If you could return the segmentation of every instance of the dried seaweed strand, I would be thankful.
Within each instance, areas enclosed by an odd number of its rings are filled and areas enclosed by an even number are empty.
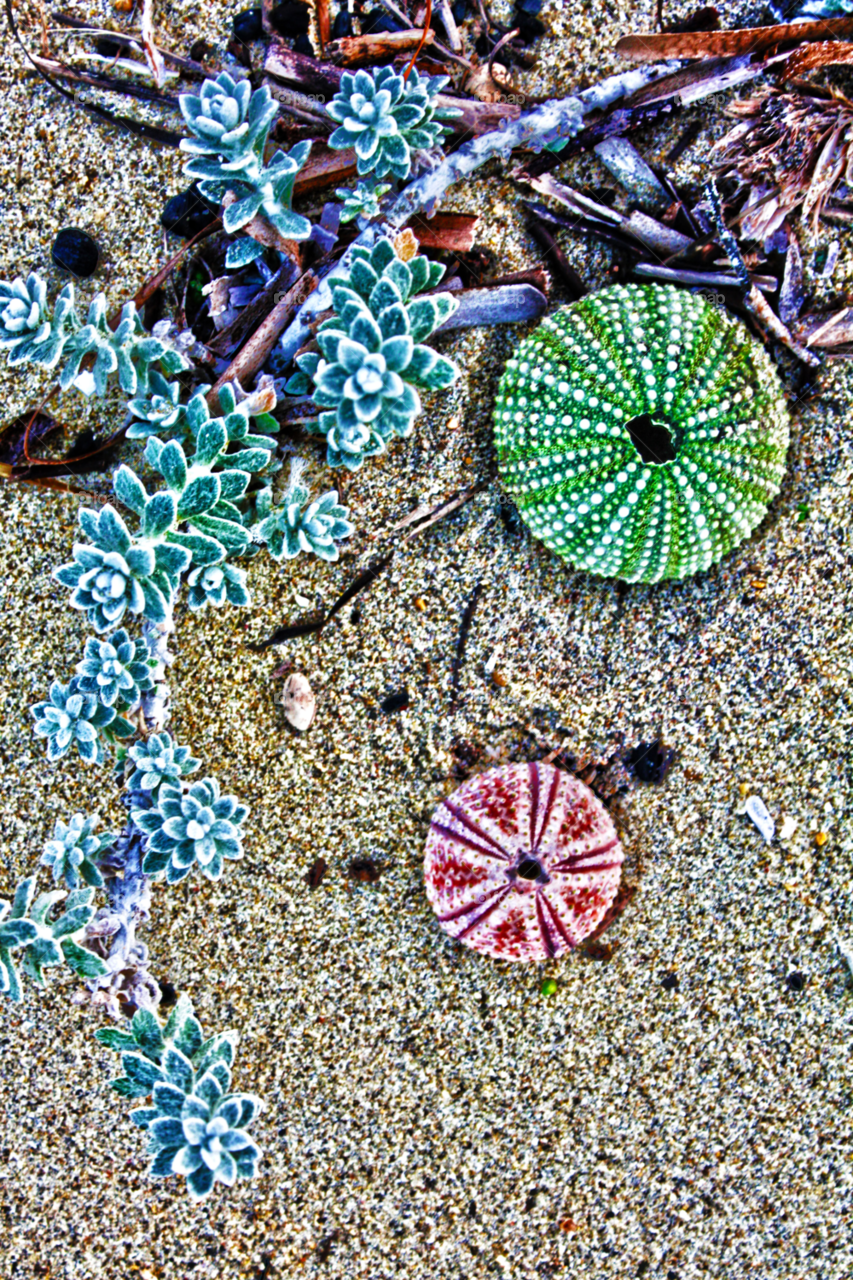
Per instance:
[[[478,580],[466,605],[463,613],[455,652],[451,667],[451,709],[454,710],[458,704],[460,676],[474,613],[482,591],[482,582]]]

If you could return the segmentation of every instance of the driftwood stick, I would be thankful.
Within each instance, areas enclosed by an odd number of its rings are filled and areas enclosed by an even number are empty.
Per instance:
[[[72,15],[54,11],[51,15],[51,19],[64,27],[89,35],[106,37],[117,45],[142,52],[141,44],[138,38],[113,30],[92,25],[83,20]],[[175,66],[191,77],[205,79],[212,73],[200,63],[192,59],[178,55],[161,48],[159,51],[165,63]]]
[[[347,37],[329,44],[326,51],[328,57],[336,64],[345,69],[364,66],[376,66],[391,60],[399,54],[409,52],[418,48],[422,41],[426,47],[434,42],[434,32],[427,30],[426,35],[418,28],[400,32],[362,35],[357,37]]]
[[[272,350],[279,335],[308,297],[317,287],[317,277],[309,270],[284,295],[251,338],[235,357],[207,395],[207,400],[212,410],[217,410],[219,389],[227,382],[238,382],[242,385],[263,365]]]

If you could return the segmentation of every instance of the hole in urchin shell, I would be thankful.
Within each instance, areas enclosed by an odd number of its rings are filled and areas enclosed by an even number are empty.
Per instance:
[[[648,464],[659,465],[674,460],[678,454],[673,439],[672,429],[664,423],[655,421],[650,414],[642,414],[635,417],[625,424],[632,441],[643,462]]]
[[[517,869],[518,876],[524,879],[533,881],[539,879],[543,873],[542,867],[538,860],[532,857],[527,857],[522,860]]]

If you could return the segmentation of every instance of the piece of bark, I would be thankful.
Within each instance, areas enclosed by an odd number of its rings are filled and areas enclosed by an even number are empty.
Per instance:
[[[853,63],[853,43],[834,41],[824,41],[809,44],[795,50],[788,58],[782,71],[783,80],[798,77],[826,66],[845,65]]]
[[[337,151],[329,148],[322,143],[315,143],[305,165],[296,176],[294,187],[294,195],[298,197],[334,186],[344,185],[348,179],[357,174],[357,158],[353,149]]]
[[[462,53],[463,45],[455,19],[450,6],[449,0],[436,0],[433,6],[433,14],[439,18],[447,35],[450,48],[456,53]]]
[[[213,413],[218,411],[218,394],[221,387],[228,382],[246,383],[261,367],[270,354],[277,339],[318,283],[317,277],[309,270],[296,282],[276,305],[256,332],[235,357],[207,395],[207,401]]]
[[[787,229],[788,235],[788,246],[785,259],[785,266],[778,301],[779,316],[784,324],[791,325],[797,320],[804,301],[802,255],[798,240],[790,225]]]
[[[413,231],[422,249],[459,253],[469,252],[473,247],[478,221],[476,216],[451,213],[436,213],[431,220],[416,214],[407,224]]]
[[[279,104],[283,110],[296,119],[312,126],[314,137],[319,130],[329,134],[336,125],[326,113],[323,104],[317,102],[314,96],[304,93],[300,90],[280,85],[266,77],[265,82],[272,96]]]
[[[457,310],[437,329],[438,334],[469,327],[502,323],[517,323],[539,318],[547,309],[547,297],[531,284],[508,284],[460,291],[453,293],[459,304]]]
[[[610,223],[638,240],[653,251],[668,255],[685,252],[694,246],[694,240],[643,213],[634,211],[628,218],[617,211],[599,203],[546,175],[539,178],[527,178],[527,174],[521,174],[537,192],[557,200],[566,207],[584,217],[593,217],[606,224]]]
[[[503,286],[524,284],[531,285],[542,293],[547,295],[550,291],[551,283],[550,273],[541,264],[532,267],[491,279],[484,280],[480,287],[485,288],[495,288]]]
[[[784,323],[775,315],[766,299],[753,282],[751,288],[744,296],[745,305],[770,331],[778,339],[802,361],[814,369],[820,367],[821,360],[795,337]]]
[[[327,62],[321,62],[291,49],[278,38],[272,38],[264,62],[264,73],[288,87],[327,101],[337,93],[341,83],[342,69]]]
[[[790,23],[764,27],[708,32],[686,33],[643,33],[623,37],[615,44],[615,53],[635,61],[652,62],[661,59],[730,57],[747,54],[755,56],[765,54],[783,44],[792,43],[797,45],[826,40],[831,36],[841,40],[853,37],[853,16],[808,22]]]
[[[372,34],[346,38],[329,43],[326,53],[333,63],[345,69],[369,66],[377,66],[392,59],[401,52],[410,52],[420,48],[422,40],[425,47],[433,43],[435,37],[431,30],[423,31],[415,29],[400,32]]]

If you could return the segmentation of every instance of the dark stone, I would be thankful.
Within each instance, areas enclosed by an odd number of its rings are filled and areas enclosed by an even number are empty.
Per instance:
[[[451,6],[451,11],[456,22],[460,24],[466,20],[469,8],[467,0],[456,0]]]
[[[102,57],[111,59],[122,55],[122,46],[108,37],[101,36],[95,41],[95,52]]]
[[[260,40],[263,36],[262,11],[259,7],[243,11],[235,16],[232,25],[232,34],[235,39],[247,43]]]
[[[214,48],[207,40],[202,39],[198,39],[190,46],[189,55],[193,61],[201,62],[213,52]]]
[[[679,980],[676,974],[672,973],[668,973],[661,979],[661,985],[664,990],[669,991],[676,990],[679,985]]]
[[[161,994],[160,1004],[160,1008],[166,1009],[174,1007],[177,1003],[178,997],[178,992],[174,984],[167,980],[158,981]]]
[[[271,10],[269,16],[270,23],[279,34],[289,39],[294,39],[298,36],[307,34],[309,27],[309,11],[307,6],[294,0],[283,0]]]
[[[639,782],[658,784],[664,780],[675,759],[675,750],[665,748],[661,740],[650,743],[641,743],[625,756],[623,762],[627,768],[631,770]]]
[[[541,10],[543,4],[543,0],[516,0],[516,10],[532,16],[538,15]]]
[[[309,57],[314,57],[314,50],[310,38],[307,34],[300,34],[293,42],[293,51]]]
[[[325,876],[328,866],[324,858],[318,857],[314,862],[306,876],[306,880],[311,890],[317,889]]]
[[[69,272],[77,278],[84,279],[91,277],[97,269],[100,256],[98,247],[93,238],[84,231],[74,227],[66,227],[58,233],[53,243],[51,253],[53,262],[56,266]]]
[[[402,31],[407,29],[382,9],[376,9],[364,14],[361,19],[362,34],[370,34],[393,33]]]
[[[333,40],[337,40],[352,37],[354,32],[352,17],[346,9],[341,9],[336,16],[333,23],[331,31],[331,36]]]
[[[523,44],[531,43],[547,33],[547,28],[539,19],[532,15],[517,9],[513,17],[513,25],[519,29],[519,38]]]
[[[800,992],[805,989],[807,982],[806,976],[800,972],[796,971],[789,974],[786,978],[786,984],[789,989],[795,992]]]
[[[380,702],[380,710],[385,714],[391,714],[406,708],[410,705],[410,700],[407,688],[388,696]]]
[[[160,219],[161,226],[167,231],[185,238],[190,238],[205,228],[218,213],[218,208],[205,199],[198,190],[197,183],[170,198],[163,210]]]
[[[376,883],[381,877],[381,868],[370,858],[352,860],[348,869],[350,877],[361,883]]]

